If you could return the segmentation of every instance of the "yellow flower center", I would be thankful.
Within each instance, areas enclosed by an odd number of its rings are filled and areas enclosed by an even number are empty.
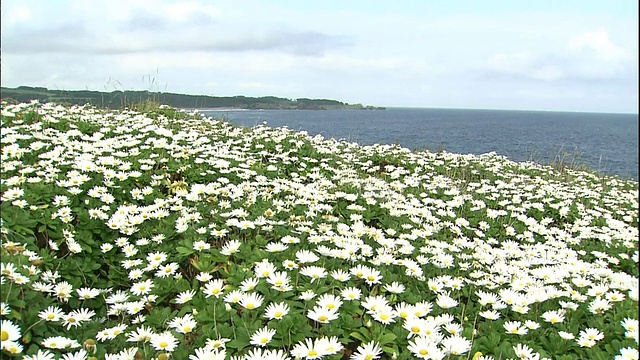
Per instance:
[[[327,305],[328,310],[329,309],[331,309],[335,308],[335,304],[331,304],[333,303]]]
[[[414,333],[418,333],[420,332],[420,328],[417,326],[413,326],[412,328],[411,326],[411,331]]]
[[[50,320],[55,318],[55,315],[53,314],[48,314],[47,316],[48,320],[49,318]]]
[[[274,317],[278,318],[282,316],[284,314],[280,311],[276,311],[278,312],[275,312]]]
[[[325,321],[329,318],[325,315],[321,315],[319,318],[320,321]]]
[[[252,309],[256,306],[255,305],[251,303],[252,304],[247,304],[246,307],[248,309]]]
[[[169,344],[165,341],[163,341],[158,344],[160,348],[164,348],[168,347]]]
[[[316,350],[312,349],[310,351],[309,349],[308,355],[309,357],[313,356],[317,356],[318,354],[318,352]]]
[[[367,360],[371,360],[375,357],[371,354],[367,354],[369,355],[366,355],[364,359]]]
[[[428,354],[428,351],[425,349],[421,349],[419,352],[419,354],[423,356]]]
[[[189,326],[185,326],[183,329],[185,333],[187,333],[191,331],[191,327]]]
[[[7,341],[9,338],[9,334],[10,336],[9,332],[8,332],[4,330],[2,330],[0,336],[0,340],[3,341]]]
[[[214,294],[218,294],[220,291],[219,289],[215,288],[212,290],[213,295]]]

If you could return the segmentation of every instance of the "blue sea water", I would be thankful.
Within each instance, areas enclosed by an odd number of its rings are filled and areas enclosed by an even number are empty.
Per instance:
[[[638,180],[638,114],[628,114],[488,110],[390,108],[383,110],[201,110],[205,115],[225,119],[234,124],[244,126],[255,126],[264,122],[273,127],[286,127],[298,131],[304,130],[313,136],[319,134],[327,138],[344,139],[366,145],[377,143],[396,144],[415,150],[444,150],[448,152],[464,154],[481,154],[494,151],[515,161],[533,161],[545,163],[564,157],[566,163],[576,162],[602,173]]]

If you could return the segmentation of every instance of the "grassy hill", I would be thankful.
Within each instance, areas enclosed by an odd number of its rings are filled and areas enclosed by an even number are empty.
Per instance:
[[[90,104],[99,108],[121,109],[145,102],[152,102],[164,104],[178,108],[227,108],[250,109],[303,109],[314,110],[337,109],[383,109],[359,104],[348,104],[336,100],[303,98],[295,99],[289,99],[270,96],[262,97],[249,97],[241,96],[219,97],[143,91],[119,91],[105,92],[81,90],[50,90],[45,88],[20,86],[16,88],[0,88],[0,97],[4,100],[12,99],[18,102],[27,102],[36,99],[42,102],[52,102],[70,105],[81,105]]]
[[[517,163],[496,154],[470,155],[423,151],[416,152],[394,145],[364,145],[261,125],[249,128],[164,106],[142,111],[119,111],[35,103],[1,104],[2,141],[0,197],[1,358],[87,359],[221,359],[336,360],[415,359],[489,360],[504,359],[632,359],[638,356],[638,182],[570,169],[560,171],[531,162]]]

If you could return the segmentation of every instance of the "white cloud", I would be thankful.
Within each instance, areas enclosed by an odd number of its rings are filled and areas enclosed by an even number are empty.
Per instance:
[[[632,74],[637,66],[628,50],[614,44],[604,28],[582,33],[569,38],[564,47],[552,48],[543,53],[522,52],[494,54],[484,61],[480,62],[475,71],[486,77],[511,77],[536,81],[556,82],[569,81],[617,81]]]
[[[630,58],[630,54],[624,49],[616,45],[612,42],[606,29],[601,27],[596,30],[583,33],[569,40],[568,45],[571,50],[580,50],[587,49],[593,51],[598,58],[608,61],[613,61],[626,60]]]
[[[26,7],[19,6],[14,8],[10,8],[7,12],[6,20],[9,24],[6,25],[12,25],[18,23],[25,22],[30,20],[32,16],[32,11]]]

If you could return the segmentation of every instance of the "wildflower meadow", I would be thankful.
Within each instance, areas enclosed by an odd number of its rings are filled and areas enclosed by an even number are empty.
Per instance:
[[[165,106],[139,110],[109,111],[88,107],[33,103],[1,104],[1,357],[28,359],[186,359],[190,360],[381,359],[638,359],[638,182],[573,169],[514,162],[492,153],[477,156],[406,149],[395,145],[363,145],[264,125],[248,128]]]

